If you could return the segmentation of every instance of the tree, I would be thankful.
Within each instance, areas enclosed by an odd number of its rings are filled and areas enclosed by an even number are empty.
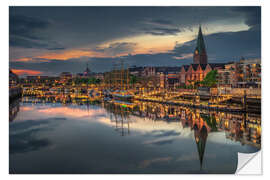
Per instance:
[[[218,76],[217,70],[213,70],[208,73],[207,74],[201,83],[203,86],[212,87],[216,86],[217,80],[217,74]]]
[[[138,78],[134,75],[131,74],[129,78],[130,78],[129,84],[130,83],[131,84],[135,84],[138,80]]]

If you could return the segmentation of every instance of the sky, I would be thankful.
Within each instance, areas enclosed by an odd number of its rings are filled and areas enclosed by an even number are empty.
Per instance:
[[[9,64],[11,69],[20,76],[33,75],[45,75],[54,76],[66,71],[73,73],[82,73],[88,64],[89,69],[94,72],[102,72],[109,71],[122,59],[125,66],[179,66],[192,63],[193,56],[199,25],[201,25],[204,36],[209,63],[221,63],[239,60],[242,57],[249,59],[261,58],[261,12],[260,7],[246,7],[240,6],[234,7],[156,7],[37,7],[9,7]]]

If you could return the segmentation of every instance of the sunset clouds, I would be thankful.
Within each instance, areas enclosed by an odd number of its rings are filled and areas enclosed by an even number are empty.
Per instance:
[[[199,23],[202,25],[202,29],[205,39],[209,60],[213,62],[223,62],[238,58],[242,56],[249,58],[260,58],[260,7],[10,7],[10,30],[9,34],[10,56],[10,67],[22,71],[17,71],[22,75],[43,73],[44,74],[58,74],[64,71],[69,71],[73,73],[82,72],[88,62],[91,70],[98,72],[103,72],[111,69],[113,63],[122,57],[129,66],[133,65],[142,66],[146,65],[167,66],[180,66],[185,63],[190,63],[192,60],[192,55],[195,46],[194,41],[196,38]]]
[[[12,69],[13,72],[18,75],[40,75],[43,73],[40,71],[33,70],[23,69]]]

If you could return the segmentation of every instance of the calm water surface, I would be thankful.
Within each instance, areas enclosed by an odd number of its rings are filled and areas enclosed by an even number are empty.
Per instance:
[[[22,101],[13,103],[10,107],[9,141],[10,145],[10,173],[119,173],[234,173],[237,167],[237,152],[252,153],[260,150],[260,116],[247,114],[232,114],[213,112],[203,112],[199,110],[151,103],[136,103],[132,105],[103,103],[95,104],[78,103],[66,104],[47,102],[37,102],[25,97]]]

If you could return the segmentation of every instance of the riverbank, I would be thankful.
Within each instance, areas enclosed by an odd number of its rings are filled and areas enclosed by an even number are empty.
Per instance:
[[[204,105],[200,103],[182,102],[184,101],[179,102],[175,101],[169,101],[161,100],[151,99],[135,98],[135,100],[141,101],[158,103],[172,105],[177,105],[192,108],[202,109],[214,111],[228,112],[233,113],[251,113],[260,114],[261,112],[255,109],[251,109],[245,108],[247,109],[236,107],[223,105],[219,105],[213,104]]]

